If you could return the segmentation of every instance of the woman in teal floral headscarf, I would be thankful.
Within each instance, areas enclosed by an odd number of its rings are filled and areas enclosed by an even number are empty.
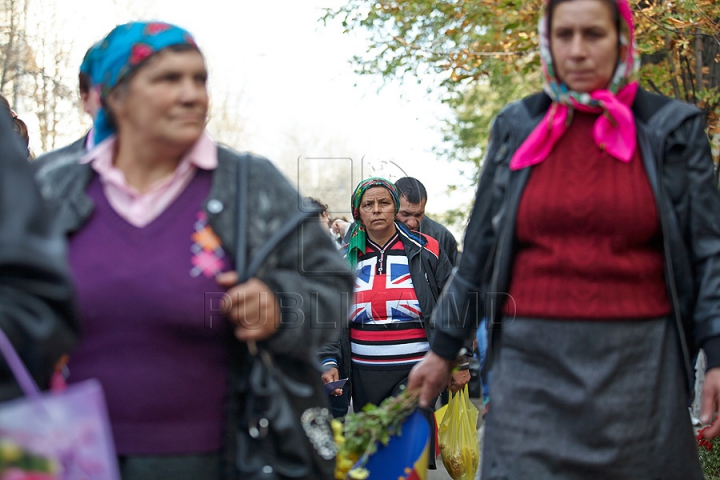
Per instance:
[[[37,178],[57,212],[57,226],[67,234],[69,254],[84,336],[69,360],[70,383],[96,378],[104,388],[122,480],[285,479],[287,471],[306,471],[305,478],[330,478],[333,466],[330,449],[314,455],[315,446],[301,442],[304,430],[289,428],[296,441],[278,441],[280,425],[271,418],[267,437],[251,438],[250,426],[258,424],[254,412],[246,412],[251,362],[250,345],[259,342],[277,366],[291,361],[294,381],[308,382],[302,408],[318,412],[306,434],[324,446],[333,445],[324,390],[317,380],[317,369],[307,360],[334,332],[309,321],[282,328],[281,296],[301,297],[293,313],[302,318],[337,318],[352,289],[352,276],[330,240],[317,224],[301,224],[310,214],[302,210],[299,194],[268,160],[251,154],[240,155],[214,143],[205,130],[208,109],[207,70],[203,56],[187,30],[162,22],[134,22],[116,27],[87,54],[81,69],[100,92],[103,107],[95,122],[96,146],[80,158],[68,155],[48,165]],[[252,268],[235,261],[239,217],[247,222],[246,251]]]

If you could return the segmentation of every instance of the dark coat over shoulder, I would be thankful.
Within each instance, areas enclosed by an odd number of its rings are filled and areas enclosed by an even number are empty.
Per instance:
[[[455,265],[458,252],[458,245],[456,239],[448,229],[439,223],[426,216],[425,216],[420,225],[420,231],[436,239],[439,243],[442,250],[447,255],[451,265]]]
[[[52,163],[65,161],[71,162],[76,161],[77,158],[87,152],[86,146],[89,133],[70,144],[60,148],[44,153],[30,162],[33,172],[37,173],[45,167]]]
[[[11,126],[7,110],[0,110],[0,328],[6,334],[30,372],[41,387],[46,387],[55,365],[62,355],[70,352],[78,336],[78,325],[73,304],[73,296],[66,259],[65,239],[51,228],[50,218],[33,179],[30,166]],[[4,361],[0,359],[0,400],[6,400],[20,393]]]

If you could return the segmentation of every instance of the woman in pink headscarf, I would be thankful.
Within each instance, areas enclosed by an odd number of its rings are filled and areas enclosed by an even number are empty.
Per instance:
[[[545,91],[507,106],[494,122],[460,264],[443,293],[432,319],[437,328],[429,352],[410,374],[409,388],[422,388],[421,403],[425,404],[446,384],[455,356],[483,314],[490,319],[492,389],[484,442],[482,479],[703,479],[687,408],[693,383],[693,361],[698,348],[703,348],[709,360],[703,395],[703,421],[710,422],[720,403],[720,244],[720,199],[713,178],[713,165],[702,112],[683,103],[646,92],[634,80],[637,67],[631,13],[627,0],[548,0],[539,28]],[[720,421],[707,433],[717,435]]]

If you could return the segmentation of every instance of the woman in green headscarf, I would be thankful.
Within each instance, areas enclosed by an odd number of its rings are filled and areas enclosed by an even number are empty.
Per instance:
[[[387,397],[396,394],[406,382],[410,370],[429,349],[427,334],[429,319],[438,295],[450,274],[451,266],[446,255],[440,251],[438,242],[433,238],[408,229],[401,223],[394,220],[399,208],[399,195],[394,184],[383,178],[375,177],[362,181],[356,188],[351,199],[353,216],[355,221],[347,251],[347,260],[356,272],[355,297],[350,309],[349,327],[339,341],[322,349],[321,356],[326,371],[322,379],[327,383],[339,377],[338,366],[342,366],[343,377],[351,377],[353,405],[356,411],[369,403],[378,404]]]

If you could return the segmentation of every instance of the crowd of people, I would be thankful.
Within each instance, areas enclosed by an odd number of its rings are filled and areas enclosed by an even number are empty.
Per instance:
[[[710,424],[720,408],[720,205],[702,111],[643,90],[637,82],[638,58],[628,0],[547,0],[538,28],[544,91],[507,105],[494,121],[461,251],[447,228],[425,215],[428,195],[425,185],[413,177],[362,179],[348,200],[353,219],[335,218],[320,198],[302,197],[268,159],[218,146],[205,131],[209,102],[205,58],[190,32],[165,22],[133,22],[117,26],[86,53],[79,74],[80,95],[93,127],[70,145],[29,160],[28,128],[0,96],[0,325],[39,384],[47,389],[52,376],[64,370],[68,384],[98,378],[104,390],[122,479],[332,479],[331,421],[407,390],[419,393],[420,408],[430,423],[442,392],[458,393],[470,380],[469,360],[478,349],[483,357],[483,391],[492,401],[486,417],[482,479],[703,479],[687,409],[694,381],[693,364],[700,347],[707,356],[702,422]],[[271,413],[258,413],[259,389],[279,386]],[[20,395],[10,373],[0,370],[0,400]],[[720,433],[719,421],[705,432],[710,438]],[[275,418],[289,411],[295,422]]]

